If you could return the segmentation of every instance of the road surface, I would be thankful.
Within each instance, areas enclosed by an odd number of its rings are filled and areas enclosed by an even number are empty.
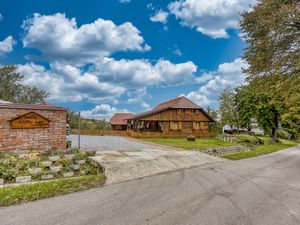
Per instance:
[[[54,224],[69,225],[137,225],[145,224],[158,225],[292,225],[300,225],[300,146],[268,155],[239,161],[224,161],[192,168],[117,184],[93,190],[53,198],[0,209],[0,225],[50,225]]]

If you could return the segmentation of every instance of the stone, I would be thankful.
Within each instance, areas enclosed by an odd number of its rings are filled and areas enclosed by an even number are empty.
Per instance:
[[[71,160],[76,156],[73,154],[66,154],[65,157],[70,160]]]
[[[84,175],[87,173],[83,170],[80,170],[80,172],[83,176]]]
[[[32,174],[37,175],[42,173],[42,169],[40,168],[29,168],[29,173]]]
[[[42,166],[47,167],[48,168],[52,166],[52,162],[50,161],[45,161],[47,162],[42,162]]]
[[[71,165],[71,168],[74,170],[79,170],[80,169],[80,165]]]
[[[60,156],[52,156],[48,158],[50,159],[49,160],[53,162],[59,161],[60,160]]]
[[[48,179],[53,179],[54,177],[54,175],[52,174],[45,174],[47,175],[43,175],[42,174],[41,179],[47,180]]]
[[[196,137],[191,135],[190,134],[187,138],[188,141],[195,141],[196,139]]]
[[[3,185],[4,183],[4,179],[0,179],[0,185]]]
[[[85,159],[81,160],[76,160],[76,163],[80,165],[84,164],[86,161]]]
[[[31,181],[31,176],[19,176],[21,177],[17,177],[16,180],[17,183],[26,183]]]
[[[62,166],[58,166],[56,167],[50,167],[51,171],[51,172],[56,173],[60,172],[62,168],[60,167]]]
[[[65,172],[67,173],[63,173],[63,177],[70,177],[74,176],[74,172]]]

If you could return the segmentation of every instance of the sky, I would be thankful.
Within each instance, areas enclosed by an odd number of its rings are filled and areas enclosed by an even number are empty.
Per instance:
[[[47,102],[66,107],[76,112],[81,111],[84,117],[108,119],[116,112],[129,112],[138,113],[151,109],[161,102],[184,95],[204,108],[208,106],[218,108],[218,96],[225,86],[235,87],[246,81],[241,69],[248,67],[242,57],[245,46],[238,23],[241,12],[249,10],[256,0],[94,0],[62,0],[58,1],[48,0],[0,0],[0,65],[15,64],[19,73],[24,74],[24,84],[33,85],[49,92]]]

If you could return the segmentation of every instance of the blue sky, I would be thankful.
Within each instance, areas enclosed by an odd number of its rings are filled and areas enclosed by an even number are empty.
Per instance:
[[[218,107],[217,96],[226,85],[237,86],[245,81],[240,68],[248,66],[241,58],[245,44],[241,38],[238,23],[239,12],[249,9],[249,5],[254,3],[254,0],[148,0],[84,0],[63,0],[59,1],[47,0],[0,0],[0,56],[1,64],[17,64],[19,72],[25,75],[24,82],[46,90],[51,95],[47,101],[70,108],[75,111],[82,111],[85,117],[108,118],[117,111],[141,112],[151,108],[163,101],[182,95],[186,96],[203,107],[209,106]]]

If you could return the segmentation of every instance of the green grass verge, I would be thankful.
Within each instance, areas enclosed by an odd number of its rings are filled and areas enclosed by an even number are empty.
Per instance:
[[[145,138],[141,140],[153,143],[165,145],[175,147],[186,149],[196,149],[203,150],[211,148],[215,148],[225,146],[233,146],[238,144],[223,141],[216,138],[197,138],[196,141],[187,141],[186,138]]]
[[[284,140],[280,140],[280,143],[278,144],[270,144],[266,143],[264,144],[254,148],[253,150],[245,152],[241,152],[223,156],[221,157],[232,160],[237,160],[254,157],[262,155],[267,154],[281,150],[295,146],[299,144],[300,142]],[[266,138],[264,138],[264,141],[269,140]]]
[[[91,175],[53,181],[36,183],[34,184],[17,186],[13,187],[5,187],[0,189],[0,206],[5,206],[27,202],[56,196],[89,189],[98,187],[102,185],[106,175],[102,174],[98,174],[96,175]]]

